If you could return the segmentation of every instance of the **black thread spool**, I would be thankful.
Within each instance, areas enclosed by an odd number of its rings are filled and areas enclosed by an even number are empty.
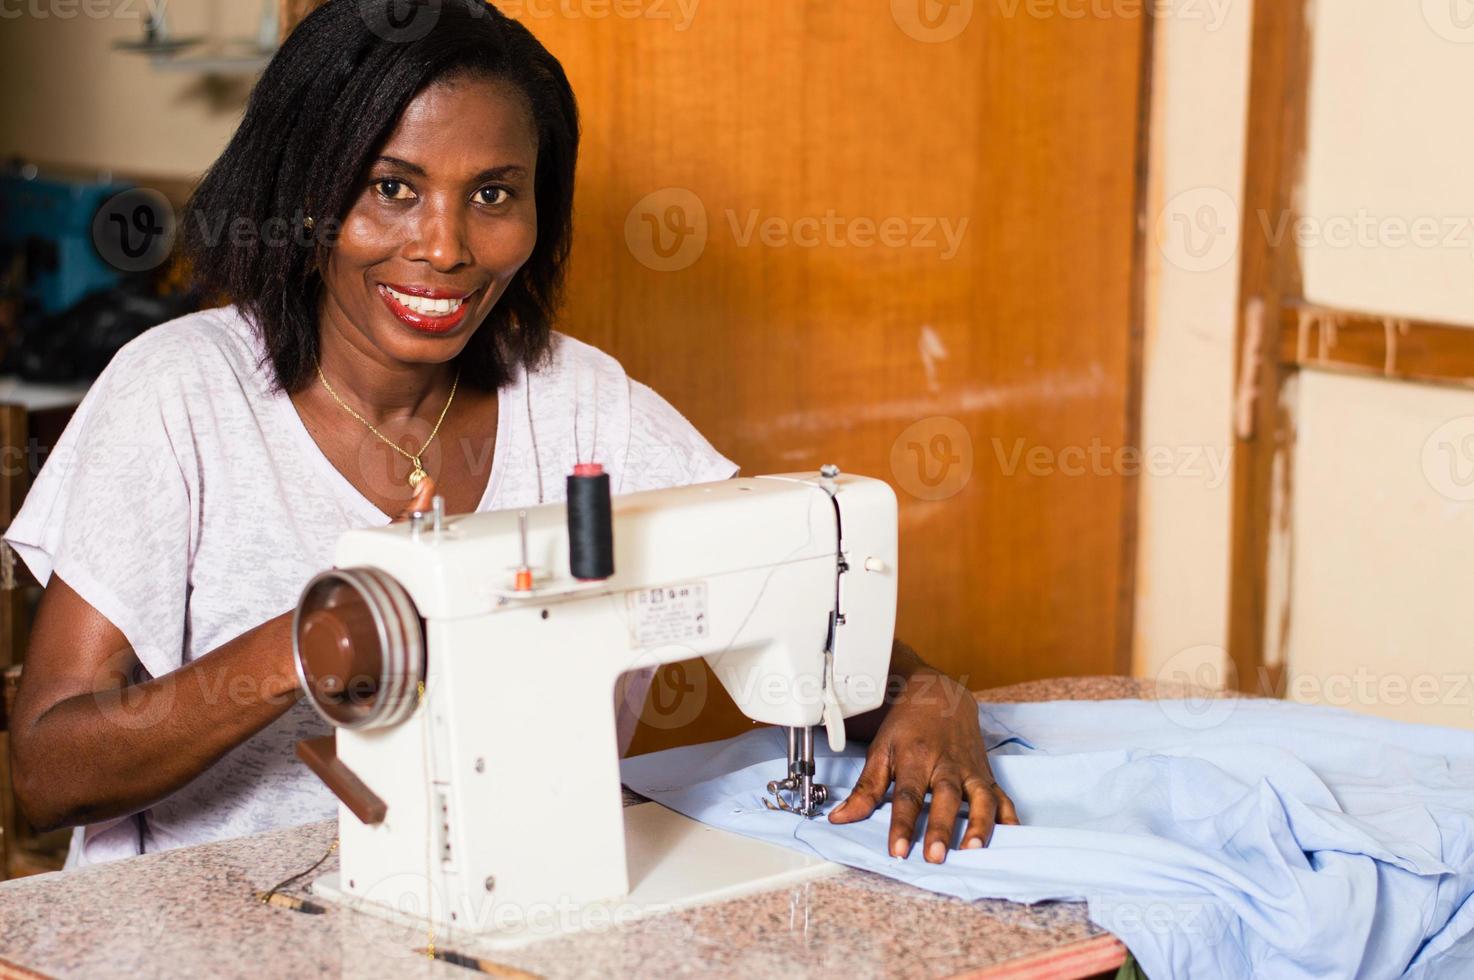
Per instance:
[[[575,465],[574,474],[567,476],[567,514],[571,572],[576,579],[583,581],[608,579],[614,572],[610,486],[609,477],[598,463],[583,463]]]

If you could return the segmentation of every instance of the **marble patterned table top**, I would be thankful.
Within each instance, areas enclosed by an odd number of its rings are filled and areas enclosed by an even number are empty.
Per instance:
[[[312,865],[334,841],[335,824],[326,822],[0,884],[0,976],[201,976],[472,977],[476,973],[414,952],[426,946],[426,931],[334,907],[319,916],[263,905],[253,895]],[[832,877],[627,924],[545,940],[514,951],[485,949],[470,934],[437,934],[437,947],[494,961],[513,975],[592,977],[658,972],[661,976],[902,977],[1002,976],[1083,976],[1114,969],[1125,955],[1121,944],[1088,921],[1082,904],[1054,903],[1026,906],[1000,901],[967,902],[926,892],[870,873],[848,869]],[[1122,678],[1090,678],[1015,685],[978,695],[996,701],[1154,697],[1156,685]],[[335,855],[317,873],[336,869]]]

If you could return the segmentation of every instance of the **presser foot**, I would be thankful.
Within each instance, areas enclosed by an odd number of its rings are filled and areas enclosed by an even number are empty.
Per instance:
[[[771,781],[768,785],[768,792],[773,799],[764,798],[763,803],[770,810],[795,813],[806,818],[811,818],[819,814],[819,808],[828,800],[828,788],[821,784],[812,784],[810,795],[806,802],[802,797],[802,789],[794,785],[794,781],[790,778],[779,781]],[[791,793],[795,795],[797,805],[790,804],[783,793]]]
[[[787,730],[788,748],[788,777],[767,783],[767,792],[772,799],[764,798],[764,805],[771,810],[795,813],[806,818],[815,817],[828,799],[828,786],[814,782],[813,732],[811,727],[791,728]]]

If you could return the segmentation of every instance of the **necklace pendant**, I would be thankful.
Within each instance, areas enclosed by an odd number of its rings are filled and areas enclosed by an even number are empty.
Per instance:
[[[421,482],[429,475],[423,470],[417,459],[414,466],[407,479],[408,484],[412,491],[416,489]]]

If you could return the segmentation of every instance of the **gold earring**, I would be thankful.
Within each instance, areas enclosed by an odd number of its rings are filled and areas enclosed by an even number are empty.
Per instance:
[[[304,229],[311,231],[314,227],[314,220],[310,215],[304,219],[303,223]]]

